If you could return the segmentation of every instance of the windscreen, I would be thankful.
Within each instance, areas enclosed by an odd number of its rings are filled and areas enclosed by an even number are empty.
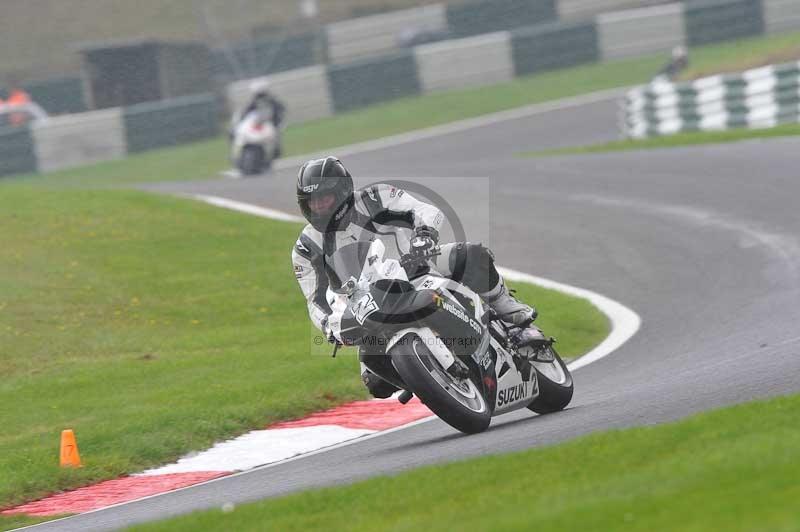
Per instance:
[[[342,284],[346,283],[351,277],[359,279],[369,252],[371,241],[360,241],[340,247],[333,255],[330,263],[336,275]]]

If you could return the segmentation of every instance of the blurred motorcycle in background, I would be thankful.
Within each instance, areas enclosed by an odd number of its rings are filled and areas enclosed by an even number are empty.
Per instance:
[[[230,152],[231,162],[242,176],[251,176],[268,172],[274,160],[280,156],[281,135],[280,128],[275,125],[273,118],[267,110],[257,109],[247,113],[243,118],[232,125]]]

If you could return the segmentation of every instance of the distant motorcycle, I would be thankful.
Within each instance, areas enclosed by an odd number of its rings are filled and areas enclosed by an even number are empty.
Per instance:
[[[249,113],[232,128],[231,141],[231,159],[232,163],[242,175],[249,176],[260,174],[268,171],[274,160],[280,156],[280,130],[275,126],[271,114],[262,110],[254,110]]]
[[[462,284],[442,276],[430,269],[427,262],[437,252],[423,256],[405,255],[399,260],[385,258],[385,245],[379,240],[345,245],[332,255],[331,271],[342,282],[333,301],[330,326],[346,343],[359,344],[370,342],[385,348],[386,355],[368,365],[371,370],[404,391],[400,402],[407,402],[414,394],[440,418],[463,433],[478,433],[487,429],[492,417],[526,407],[536,413],[548,413],[565,409],[573,396],[573,379],[567,367],[553,347],[554,339],[545,337],[537,327],[512,327],[502,322],[477,294]]]

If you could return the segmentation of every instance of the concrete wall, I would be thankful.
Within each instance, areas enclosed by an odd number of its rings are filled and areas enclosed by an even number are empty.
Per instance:
[[[529,75],[548,70],[564,68],[581,64],[597,62],[599,58],[598,36],[595,20],[580,22],[565,22],[551,23],[534,27],[511,31],[512,54],[516,76]]]
[[[565,19],[585,19],[601,13],[644,7],[660,3],[664,3],[665,0],[558,0],[557,5],[557,11],[560,18]]]
[[[183,144],[213,137],[219,134],[220,103],[216,95],[209,93],[133,105],[123,109],[123,119],[128,153],[133,153]]]
[[[262,78],[241,81],[231,84],[228,88],[227,96],[230,109],[235,110],[241,109],[247,103],[251,96],[250,85],[256,81],[268,81],[274,94],[286,104],[288,108],[287,123],[297,123],[327,117],[333,113],[331,96],[325,66],[314,66],[276,74]]]
[[[684,20],[686,31],[686,40],[690,46],[695,46],[755,36],[759,35],[764,33],[764,17],[761,0],[697,0],[686,4],[684,11]]]
[[[426,92],[494,84],[513,79],[514,73],[511,50],[510,34],[506,31],[481,36],[435,43],[416,47],[415,51],[422,90]]]
[[[763,0],[766,30],[769,33],[774,32],[794,30],[800,29],[800,0]]]
[[[558,20],[556,0],[467,0],[460,2],[449,2],[446,9],[449,28],[453,35],[460,38],[501,31],[505,31],[552,22]]]
[[[335,63],[345,62],[351,59],[379,55],[397,48],[398,37],[402,31],[423,29],[437,31],[447,29],[447,24],[444,4],[433,4],[433,5],[347,20],[327,25],[328,53],[329,59]]]
[[[417,95],[421,92],[418,69],[413,51],[408,49],[374,58],[364,59],[344,64],[330,66],[327,71],[334,111],[341,112],[399,98]]]
[[[598,15],[597,21],[601,56],[604,60],[645,55],[658,52],[671,50],[674,46],[685,44],[685,36],[682,4],[676,3],[667,5]]]
[[[109,160],[123,158],[126,153],[126,142],[121,108],[108,109],[52,118],[43,124],[32,126],[32,133],[39,171],[46,172]]]
[[[22,173],[31,173],[37,171],[37,160],[30,128],[26,127],[5,127],[0,129],[0,176]]]

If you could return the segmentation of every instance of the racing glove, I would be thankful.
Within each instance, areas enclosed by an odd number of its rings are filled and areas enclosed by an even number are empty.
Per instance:
[[[329,343],[334,344],[341,343],[336,337],[329,323],[328,317],[325,317],[322,322],[322,331],[324,336]]]
[[[411,251],[413,255],[420,256],[428,256],[434,254],[438,249],[438,243],[439,235],[437,229],[427,226],[421,226],[415,229],[415,236],[411,241]]]
[[[434,243],[434,244],[438,244],[439,240],[439,234],[438,230],[432,227],[428,226],[420,226],[415,229],[415,236],[431,239]]]

